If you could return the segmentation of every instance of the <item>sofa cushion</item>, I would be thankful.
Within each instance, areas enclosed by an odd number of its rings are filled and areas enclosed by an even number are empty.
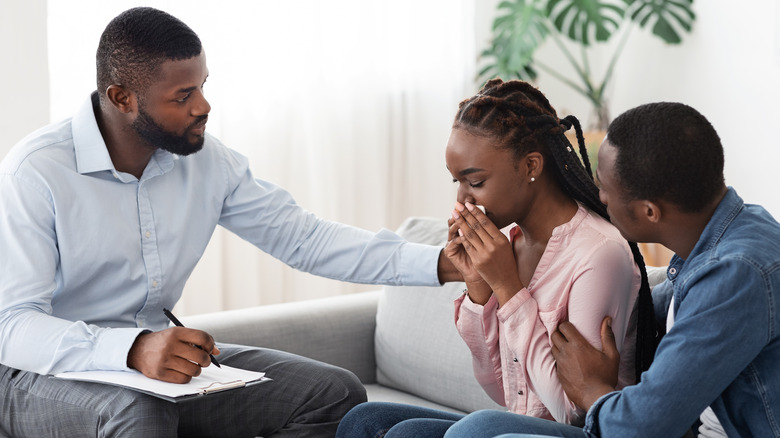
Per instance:
[[[425,399],[466,412],[482,409],[503,409],[486,395],[474,377],[470,352],[456,330],[454,322],[454,301],[463,291],[464,283],[448,283],[440,287],[385,287],[378,304],[375,337],[375,350],[377,365],[377,380],[380,384],[416,395]],[[447,219],[413,217],[407,219],[396,232],[409,241],[437,245],[445,245],[447,236]]]

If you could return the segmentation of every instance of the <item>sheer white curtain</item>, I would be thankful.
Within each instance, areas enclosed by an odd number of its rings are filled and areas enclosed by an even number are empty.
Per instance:
[[[397,227],[407,215],[448,216],[455,195],[444,162],[444,149],[457,103],[475,91],[474,0],[368,0],[230,1],[224,2],[181,0],[143,3],[168,11],[186,22],[202,37],[211,73],[205,88],[213,108],[207,129],[231,147],[248,156],[255,176],[284,186],[306,208],[323,217],[373,230]],[[295,271],[220,228],[189,282],[177,311],[187,314],[348,293],[372,288],[335,282]],[[49,39],[53,120],[69,116],[94,87],[94,55],[100,33],[111,18],[138,2],[84,0],[69,2],[49,1]]]

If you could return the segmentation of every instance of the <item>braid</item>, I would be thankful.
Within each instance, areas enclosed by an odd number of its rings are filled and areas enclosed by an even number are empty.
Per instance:
[[[517,80],[504,82],[500,79],[492,79],[485,84],[478,94],[461,102],[453,126],[477,134],[497,139],[501,146],[513,150],[517,160],[531,152],[539,152],[555,165],[549,167],[558,183],[568,195],[605,219],[610,220],[605,206],[600,200],[598,188],[595,184],[580,123],[573,115],[559,119],[555,110],[544,95],[529,83]],[[648,369],[653,359],[659,338],[644,260],[635,242],[629,242],[633,257],[641,274],[641,283],[638,298],[636,364],[636,377],[638,383],[642,372]],[[563,133],[573,126],[576,134],[581,160]]]

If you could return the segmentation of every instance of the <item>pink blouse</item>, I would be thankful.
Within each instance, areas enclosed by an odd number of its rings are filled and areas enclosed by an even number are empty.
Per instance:
[[[635,305],[640,285],[640,274],[627,243],[612,224],[581,205],[576,214],[569,222],[555,228],[528,286],[520,291],[500,309],[494,295],[484,306],[473,303],[465,293],[455,301],[455,320],[458,331],[472,352],[475,377],[489,396],[515,413],[555,420],[559,422],[582,425],[585,413],[574,405],[565,394],[557,377],[549,338],[561,321],[569,320],[593,346],[601,348],[600,330],[602,319],[608,315],[612,317],[612,327],[621,356],[618,388],[635,383],[634,359],[635,355],[636,321]]]

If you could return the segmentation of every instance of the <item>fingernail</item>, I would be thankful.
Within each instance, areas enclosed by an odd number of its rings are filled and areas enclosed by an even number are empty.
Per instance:
[[[452,214],[453,219],[458,219],[460,217],[457,211],[458,210],[454,210],[453,209]]]
[[[465,208],[462,203],[456,202],[455,205],[455,209],[462,212]]]
[[[474,205],[468,202],[465,203],[466,208],[470,211],[473,211],[474,207]]]

